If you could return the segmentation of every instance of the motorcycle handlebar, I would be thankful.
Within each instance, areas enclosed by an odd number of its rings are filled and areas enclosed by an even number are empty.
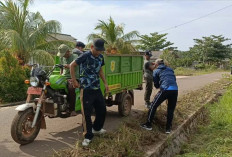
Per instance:
[[[61,64],[57,64],[54,66],[62,69],[64,68],[64,65]]]

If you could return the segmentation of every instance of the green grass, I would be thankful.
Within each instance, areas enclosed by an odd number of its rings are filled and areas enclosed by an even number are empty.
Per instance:
[[[208,121],[209,119],[209,121],[207,125],[205,124],[199,127],[199,129],[196,134],[190,137],[189,143],[183,146],[182,155],[178,155],[178,157],[231,157],[232,155],[232,86],[230,86],[228,90],[224,96],[222,97],[218,103],[209,105],[208,107],[209,113]]]
[[[225,70],[219,69],[207,69],[197,70],[189,68],[177,67],[179,68],[177,68],[174,70],[176,75],[179,76],[193,76],[207,74],[215,72],[225,72]]]

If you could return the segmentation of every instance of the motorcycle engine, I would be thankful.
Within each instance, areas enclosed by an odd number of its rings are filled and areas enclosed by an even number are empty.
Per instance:
[[[58,92],[54,94],[58,96],[56,98],[55,96],[54,102],[56,102],[58,104],[60,112],[65,112],[68,108],[67,99],[66,101],[67,97],[66,95],[60,95],[60,93]]]

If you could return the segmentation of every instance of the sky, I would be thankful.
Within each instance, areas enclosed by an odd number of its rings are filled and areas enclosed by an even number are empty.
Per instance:
[[[223,1],[197,0],[193,1],[185,0],[169,0],[164,1],[158,0],[104,0],[100,1],[94,0],[34,0],[30,7],[30,11],[34,12],[39,11],[46,20],[58,20],[62,25],[62,33],[71,35],[80,41],[87,43],[87,36],[91,33],[97,33],[94,29],[98,22],[98,20],[108,20],[110,16],[115,20],[116,24],[125,24],[125,33],[136,30],[142,35],[153,33],[153,32],[168,33],[167,40],[172,42],[177,49],[183,51],[187,50],[194,45],[194,39],[198,39],[204,36],[217,35],[222,35],[228,38],[232,39],[232,0],[228,1]],[[203,16],[223,8],[227,6],[231,6],[216,13],[181,26],[177,27],[179,25]],[[174,27],[176,28],[165,31],[161,31],[169,28]]]

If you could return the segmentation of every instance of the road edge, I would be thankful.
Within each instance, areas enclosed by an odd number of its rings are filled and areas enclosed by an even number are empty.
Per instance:
[[[16,102],[4,104],[0,104],[0,108],[3,107],[7,107],[16,106],[22,104],[26,103],[24,102],[26,101],[18,101],[20,102]]]

